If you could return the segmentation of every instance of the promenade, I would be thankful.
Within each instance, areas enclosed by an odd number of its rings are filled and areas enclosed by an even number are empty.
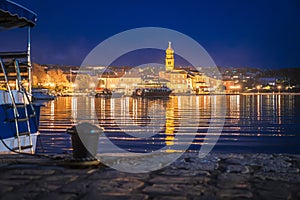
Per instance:
[[[182,199],[300,199],[300,155],[266,154],[210,154],[203,159],[199,159],[195,153],[186,153],[173,164],[160,170],[144,174],[134,174],[117,171],[108,167],[101,165],[85,167],[80,168],[65,164],[64,160],[69,156],[53,156],[52,159],[35,157],[26,155],[0,155],[0,199],[54,199],[58,200],[79,199],[91,200],[96,199],[173,199],[177,200]]]

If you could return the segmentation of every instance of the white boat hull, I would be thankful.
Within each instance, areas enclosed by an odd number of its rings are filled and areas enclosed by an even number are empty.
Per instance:
[[[17,148],[18,146],[18,139],[15,137],[10,137],[12,138],[7,138],[2,140],[0,143],[0,152],[3,153],[14,153],[6,147],[3,143],[4,143],[11,149]],[[25,149],[20,152],[33,153],[34,153],[36,149],[37,138],[40,133],[38,132],[30,135],[32,140],[32,145],[33,145],[32,149],[30,148]],[[29,136],[24,136],[26,135],[18,137],[20,138],[21,146],[29,146],[30,144]],[[17,152],[18,152],[18,150],[14,150]],[[33,149],[33,152],[30,151]]]

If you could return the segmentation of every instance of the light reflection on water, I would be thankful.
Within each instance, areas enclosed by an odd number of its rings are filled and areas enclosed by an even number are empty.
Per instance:
[[[184,116],[189,118],[189,127],[180,127],[187,131],[182,134],[187,137],[193,133],[188,132],[190,127],[197,127],[198,131],[190,150],[198,150],[203,142],[209,143],[209,140],[203,140],[211,121],[212,100],[216,100],[218,105],[221,97],[204,95],[202,96],[183,96],[173,97],[167,100],[161,99],[149,100],[151,99],[134,99],[129,97],[117,98],[69,97],[60,97],[53,101],[47,102],[45,107],[41,109],[41,119],[40,126],[41,136],[37,151],[41,152],[43,148],[46,153],[58,153],[71,151],[70,136],[64,131],[80,121],[88,121],[93,123],[97,123],[105,129],[105,133],[113,143],[126,150],[134,152],[146,152],[158,150],[165,146],[171,146],[175,144],[183,145],[187,143],[183,136],[180,141],[174,139],[178,129],[181,125],[180,120]],[[300,122],[300,96],[295,95],[277,95],[230,95],[226,96],[226,116],[217,116],[217,120],[225,117],[226,121],[220,138],[213,151],[230,152],[269,152],[300,153]],[[196,113],[183,108],[182,104],[193,104],[198,114],[198,118],[188,113]],[[126,135],[122,130],[130,132]]]

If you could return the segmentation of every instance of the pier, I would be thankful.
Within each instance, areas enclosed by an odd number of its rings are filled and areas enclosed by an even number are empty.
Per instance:
[[[300,199],[300,175],[299,171],[300,165],[300,156],[288,154],[220,154],[216,153],[210,154],[202,159],[198,158],[196,153],[186,153],[174,163],[160,170],[149,173],[139,174],[120,172],[100,164],[96,166],[74,167],[74,165],[66,165],[64,161],[69,158],[68,155],[62,156],[54,156],[49,158],[35,157],[27,155],[10,155],[8,154],[0,156],[0,167],[1,171],[0,182],[0,192],[2,199],[113,199]]]

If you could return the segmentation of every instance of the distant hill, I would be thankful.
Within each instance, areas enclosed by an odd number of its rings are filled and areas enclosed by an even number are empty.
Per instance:
[[[296,84],[300,84],[300,68],[283,68],[279,69],[271,69],[263,71],[262,75],[266,76],[267,77],[276,77],[282,79],[289,80],[291,84],[296,85]]]

